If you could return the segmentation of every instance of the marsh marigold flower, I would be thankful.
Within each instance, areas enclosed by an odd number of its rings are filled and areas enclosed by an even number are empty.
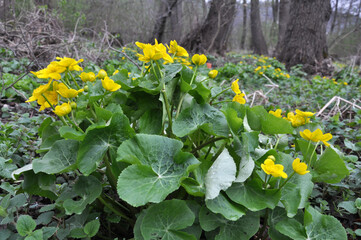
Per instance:
[[[237,94],[236,94],[233,99],[232,101],[233,101],[237,102],[241,104],[245,104],[246,102],[246,100],[244,98],[245,94],[241,93]]]
[[[298,173],[299,175],[303,175],[309,172],[311,171],[307,171],[307,164],[302,162],[301,163],[299,158],[297,158],[293,161],[292,165],[294,172]]]
[[[69,71],[80,71],[84,70],[77,64],[84,61],[81,59],[77,61],[76,60],[72,58],[64,57],[62,58],[58,57],[55,59],[59,60],[58,64],[63,67],[68,68]]]
[[[73,98],[79,96],[77,95],[85,90],[83,89],[77,90],[73,89],[69,89],[64,83],[59,83],[57,87],[58,88],[57,93],[59,93],[62,97],[67,98]]]
[[[100,69],[96,77],[101,79],[105,79],[103,78],[107,77],[107,72],[105,70],[101,69],[101,71]]]
[[[51,62],[45,69],[40,70],[37,72],[33,72],[31,71],[37,78],[42,79],[46,79],[48,78],[58,80],[62,79],[60,74],[64,72],[66,69],[66,68],[58,64],[58,62]]]
[[[280,109],[275,110],[277,111],[272,111],[272,110],[268,112],[271,114],[275,116],[275,117],[282,118],[282,114],[281,116],[282,110]]]
[[[211,70],[208,74],[209,77],[213,79],[218,75],[218,71],[216,70]]]
[[[82,72],[79,76],[83,82],[87,82],[87,81],[91,82],[95,81],[96,78],[95,73],[91,72],[87,73],[86,72]]]
[[[322,131],[323,130],[317,129],[313,132],[312,133],[309,129],[305,129],[302,133],[302,130],[300,133],[301,137],[305,139],[305,140],[309,140],[314,142],[318,142],[320,141],[324,143],[327,147],[331,145],[330,144],[326,142],[332,139],[332,134],[329,133],[323,134]]]
[[[199,54],[195,54],[192,58],[192,62],[196,65],[199,66],[205,64],[207,60],[207,58],[204,54],[200,55]]]
[[[70,104],[68,103],[63,103],[62,105],[58,106],[56,106],[54,111],[53,111],[56,115],[60,116],[64,116],[70,113],[72,109]]]
[[[121,88],[121,85],[116,83],[111,79],[109,77],[106,77],[102,80],[102,84],[103,88],[109,91],[113,92]]]
[[[266,159],[262,165],[261,163],[261,167],[264,172],[269,175],[271,175],[274,177],[279,177],[286,178],[288,177],[286,173],[282,170],[284,170],[284,166],[280,164],[275,164],[273,160],[269,159]]]
[[[182,47],[177,44],[176,40],[172,40],[174,41],[170,41],[170,47],[168,47],[170,55],[171,54],[175,54],[177,56],[181,56],[188,57],[189,55],[187,51]]]

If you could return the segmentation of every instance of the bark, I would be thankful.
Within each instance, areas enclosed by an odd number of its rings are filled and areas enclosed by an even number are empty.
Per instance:
[[[280,0],[279,7],[279,12],[278,39],[274,55],[277,56],[279,53],[281,46],[285,33],[289,19],[290,4],[290,0]]]
[[[272,43],[274,38],[275,40],[277,32],[277,27],[279,7],[279,0],[272,0],[271,4],[272,10],[272,20],[273,18],[272,24],[270,30],[269,37],[270,35],[270,37]]]
[[[182,46],[191,51],[204,52],[210,52],[219,54],[223,54],[226,50],[226,44],[228,40],[235,15],[236,11],[236,0],[213,0],[211,3],[210,9],[207,15],[207,17],[203,24],[190,33],[186,37],[182,42]]]
[[[328,51],[326,41],[326,26],[331,14],[331,5],[329,0],[305,0],[301,1],[297,0],[291,0],[290,13],[290,19],[288,23],[284,38],[281,45],[280,54],[278,55],[278,59],[286,64],[286,68],[299,64],[303,64],[303,69],[307,72],[312,74],[320,71],[324,73],[332,70],[332,67],[324,66],[323,65],[322,61],[328,57]]]
[[[330,29],[330,34],[332,34],[334,30],[336,22],[338,15],[338,6],[339,0],[336,0],[335,6],[335,10],[333,15],[332,22]]]
[[[245,42],[247,34],[247,20],[248,16],[247,11],[247,0],[243,0],[243,19],[242,30],[241,45],[241,49],[245,49]]]
[[[349,7],[346,14],[345,22],[344,26],[346,29],[349,25],[349,21],[351,14],[351,10],[353,6],[354,0],[351,0],[350,3]]]
[[[170,17],[169,25],[169,29],[170,35],[167,40],[175,40],[178,42],[180,42],[182,34],[181,15],[182,17],[182,1],[178,1],[174,8]]]
[[[160,42],[162,42],[162,40],[164,33],[167,19],[171,16],[173,9],[176,5],[178,0],[165,0],[161,2],[161,7],[160,5],[158,16],[159,16],[155,23],[154,29],[151,37],[148,42],[153,43],[155,38],[156,39]]]
[[[259,0],[251,0],[251,27],[252,43],[252,47],[255,54],[268,54],[267,46],[264,37],[262,30],[260,15],[259,6]]]

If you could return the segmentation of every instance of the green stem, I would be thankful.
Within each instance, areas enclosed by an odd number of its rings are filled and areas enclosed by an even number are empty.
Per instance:
[[[156,78],[160,84],[160,80],[155,70],[153,63],[153,62],[152,60],[150,65]]]
[[[108,208],[113,212],[119,216],[129,221],[130,221],[132,220],[119,210],[114,207],[113,205],[100,195],[98,198],[98,199],[102,204]]]
[[[55,108],[50,102],[44,94],[41,94],[44,98],[54,111],[55,111]],[[64,119],[64,117],[60,116],[59,117],[59,118],[65,126],[69,126],[68,125]]]
[[[85,118],[92,124],[96,124],[88,117]]]
[[[313,151],[310,157],[309,166],[312,167],[312,158],[314,154],[316,151],[317,147],[319,143],[320,142],[317,142]]]
[[[224,149],[227,143],[226,141],[220,148],[217,152],[213,157],[211,160],[211,162],[215,161],[222,152]]]
[[[84,132],[79,126],[76,122],[75,120],[73,111],[71,111],[71,118],[74,123],[76,127],[80,132],[84,133]]]
[[[179,102],[179,104],[178,104],[175,118],[177,118],[180,112],[181,107],[184,99],[187,93],[183,93]],[[197,67],[196,65],[195,70],[192,77],[189,85],[191,86],[197,74],[198,66]]]
[[[108,179],[110,184],[114,190],[118,189],[116,188],[117,182],[116,178],[111,170],[111,166],[110,163],[111,159],[110,156],[109,151],[107,151],[107,155],[104,158],[104,162],[106,166],[106,175]]]
[[[279,192],[290,179],[294,176],[296,172],[293,172],[289,178],[287,178],[285,182],[284,181],[282,185],[281,183],[281,185],[277,191],[275,193]]]
[[[68,115],[65,116],[67,120],[71,123],[72,126],[81,132],[84,133],[84,132],[75,122],[70,119]]]
[[[231,89],[231,87],[229,87],[225,89],[213,97],[211,98],[210,102],[211,102],[217,98],[218,96]]]
[[[216,138],[213,138],[207,142],[204,143],[198,146],[197,148],[193,149],[191,153],[193,154],[199,150],[200,150],[204,147],[210,144],[223,139],[226,139],[226,137],[220,137]]]
[[[268,207],[267,209],[266,207],[266,211],[265,213],[263,225],[261,229],[260,230],[260,234],[261,234],[260,236],[262,240],[266,240],[268,236],[267,235],[266,233],[265,235],[267,228],[266,229],[267,225],[267,222],[269,211]]]
[[[71,78],[75,84],[77,87],[79,91],[80,87],[75,79],[69,70],[67,70],[68,76],[69,74]]]
[[[171,133],[172,131],[172,115],[170,109],[169,103],[167,97],[165,89],[165,86],[163,82],[163,89],[161,91],[163,97],[166,110],[168,117],[169,124],[168,127],[170,130]]]
[[[278,137],[277,135],[277,140],[275,145],[274,150],[276,150],[278,146],[280,139],[279,135]]]

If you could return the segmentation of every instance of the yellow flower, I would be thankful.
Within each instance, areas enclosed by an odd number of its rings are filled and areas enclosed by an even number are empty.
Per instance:
[[[172,40],[174,41],[170,41],[170,47],[168,47],[169,49],[169,53],[171,54],[175,54],[177,56],[181,56],[188,57],[189,55],[185,49],[177,44],[176,40]]]
[[[280,164],[275,164],[273,160],[269,159],[266,159],[262,165],[261,163],[261,167],[266,174],[271,175],[274,177],[279,177],[286,178],[288,177],[286,173],[282,170],[284,170],[284,166]]]
[[[275,110],[277,111],[272,111],[272,110],[268,112],[271,114],[275,116],[275,117],[282,118],[281,114],[282,112],[282,110],[280,109]]]
[[[209,77],[213,79],[218,75],[218,71],[216,70],[211,70],[208,74]]]
[[[297,109],[295,111],[297,115],[301,116],[302,117],[311,117],[316,113],[308,112],[304,112]]]
[[[84,89],[77,90],[73,89],[68,89],[68,88],[64,83],[60,83],[59,85],[58,83],[57,89],[58,87],[57,93],[59,93],[62,97],[67,98],[73,98],[75,97],[80,93],[84,91]]]
[[[239,94],[241,93],[238,83],[239,79],[238,79],[236,80],[235,80],[232,84],[231,88],[234,93]]]
[[[199,54],[195,54],[194,56],[193,54],[192,61],[194,64],[199,66],[205,64],[207,60],[207,58],[204,54],[200,55]]]
[[[101,71],[100,69],[96,77],[101,79],[105,79],[103,78],[107,77],[107,72],[105,70],[101,69]]]
[[[315,114],[311,112],[304,112],[297,109],[296,110],[296,116],[293,112],[289,112],[287,115],[287,118],[283,118],[291,122],[293,127],[296,127],[304,125],[307,123],[311,122],[310,121],[309,117],[313,116]]]
[[[58,106],[56,106],[54,111],[53,111],[56,115],[60,116],[64,116],[70,113],[72,109],[70,104],[68,103],[63,103],[62,105]]]
[[[152,60],[158,60],[162,58],[163,56],[161,52],[157,51],[156,50],[154,46],[148,45],[150,46],[145,46],[143,49],[143,54],[145,55],[138,54],[139,60],[141,61],[148,62]]]
[[[233,101],[237,102],[241,104],[245,104],[246,102],[246,101],[243,97],[246,95],[242,93],[238,93],[240,94],[236,94],[233,99],[232,101]]]
[[[303,175],[309,172],[311,171],[307,171],[307,164],[302,162],[303,163],[301,163],[299,158],[296,158],[293,162],[292,164],[293,170],[297,173],[301,175]]]
[[[81,79],[84,82],[90,81],[91,82],[95,81],[96,78],[95,73],[91,72],[87,73],[85,72],[83,72],[79,75]]]
[[[112,75],[113,76],[117,74],[118,72],[119,74],[119,70],[115,70]]]
[[[43,85],[41,85],[37,88],[34,91],[33,89],[33,93],[32,96],[25,102],[30,102],[38,100],[41,96],[42,98],[41,94],[45,93],[50,87],[50,86],[52,82],[52,80],[49,80],[47,84]]]
[[[332,139],[332,134],[329,133],[323,134],[321,130],[319,129],[317,129],[313,132],[312,132],[308,129],[306,129],[302,132],[301,130],[300,133],[301,137],[305,139],[305,140],[309,140],[314,142],[318,142],[320,141],[324,143],[327,147],[331,145],[330,144],[326,142]]]
[[[111,79],[109,77],[105,77],[104,80],[102,80],[101,79],[103,88],[109,91],[113,92],[121,88],[121,85],[116,83]]]
[[[258,71],[261,70],[262,67],[260,66],[259,66],[255,69],[253,70],[256,72]]]
[[[344,85],[348,85],[348,83],[347,82],[343,82]]]
[[[55,59],[59,60],[58,64],[63,67],[68,68],[69,71],[80,71],[84,70],[77,64],[84,61],[81,59],[77,61],[74,59],[65,57],[63,58],[58,57]]]
[[[32,73],[38,78],[42,79],[44,78],[48,78],[58,80],[62,77],[61,76],[60,74],[64,72],[67,69],[64,67],[59,65],[58,62],[51,62],[46,68],[41,70],[37,72],[30,72]]]

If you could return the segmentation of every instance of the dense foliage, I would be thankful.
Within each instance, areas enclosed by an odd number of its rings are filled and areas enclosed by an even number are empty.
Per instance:
[[[27,102],[36,102],[40,107],[21,103],[23,113],[13,113],[9,104],[2,105],[0,173],[3,179],[0,186],[0,235],[5,239],[65,239],[69,238],[128,239],[268,239],[345,239],[360,236],[358,217],[361,213],[360,184],[361,167],[360,162],[360,111],[355,107],[323,119],[314,114],[335,95],[348,99],[360,99],[361,78],[355,71],[344,68],[328,79],[317,76],[310,79],[295,67],[289,73],[283,65],[274,59],[262,56],[233,56],[237,61],[213,70],[205,55],[190,55],[173,40],[168,48],[157,42],[153,45],[136,42],[137,49],[123,48],[129,59],[119,56],[106,61],[101,67],[70,58],[59,58],[37,72],[25,82],[18,81],[15,87],[29,96]],[[6,87],[14,81],[18,69],[14,66],[4,78]],[[1,96],[19,99],[19,93],[8,88]],[[34,108],[41,109],[33,117]]]

